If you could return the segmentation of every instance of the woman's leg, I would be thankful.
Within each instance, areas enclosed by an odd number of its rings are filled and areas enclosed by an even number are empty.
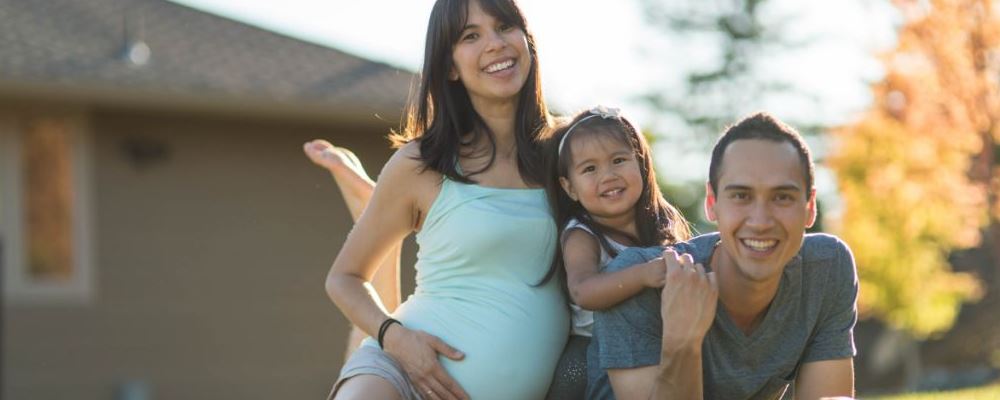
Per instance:
[[[329,171],[333,177],[346,203],[353,220],[356,222],[366,207],[373,193],[375,184],[367,174],[359,160],[352,152],[345,148],[336,147],[324,140],[313,140],[304,145],[304,153],[315,164]],[[400,304],[399,271],[401,243],[396,246],[379,267],[372,281],[372,285],[378,294],[387,310],[392,313]],[[352,326],[345,355],[345,361],[366,335],[359,329]]]
[[[400,400],[401,396],[398,390],[388,381],[381,377],[373,375],[358,375],[343,382],[332,397],[333,400],[351,400],[383,399]]]

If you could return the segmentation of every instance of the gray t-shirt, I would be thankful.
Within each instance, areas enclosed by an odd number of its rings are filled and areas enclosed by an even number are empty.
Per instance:
[[[856,353],[853,340],[853,328],[857,319],[856,299],[858,291],[858,282],[853,257],[846,245],[834,236],[822,234],[807,234],[801,250],[785,267],[776,295],[760,324],[749,336],[743,334],[720,305],[703,344],[703,378],[705,399],[779,399],[796,377],[802,363],[853,357]],[[601,367],[605,369],[633,368],[659,364],[662,334],[659,290],[648,289],[612,308],[595,314],[594,338],[597,342]],[[713,232],[673,246],[678,252],[691,254],[696,263],[707,264],[720,237]],[[661,256],[663,247],[631,248],[619,254],[607,267],[606,271],[620,270]]]

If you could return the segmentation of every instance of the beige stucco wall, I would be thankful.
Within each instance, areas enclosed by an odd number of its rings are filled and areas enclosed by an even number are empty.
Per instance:
[[[313,166],[302,155],[301,144],[312,137],[323,137],[356,150],[371,174],[376,174],[390,153],[384,136],[388,126],[363,128],[235,118],[100,110],[86,112],[93,150],[94,295],[90,305],[21,305],[5,302],[3,316],[3,398],[13,400],[72,399],[114,399],[120,383],[136,379],[148,382],[153,399],[303,399],[324,397],[341,364],[348,324],[323,292],[323,279],[352,222],[329,174]],[[136,139],[164,146],[166,157],[136,165],[123,149],[125,143]],[[404,257],[404,282],[412,282],[413,245],[408,243]]]

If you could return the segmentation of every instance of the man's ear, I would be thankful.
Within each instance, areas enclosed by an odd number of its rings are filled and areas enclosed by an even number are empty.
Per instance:
[[[817,217],[816,194],[816,188],[811,188],[809,194],[809,199],[807,203],[807,211],[808,213],[805,228],[811,228],[814,224]]]
[[[578,201],[578,197],[571,183],[567,178],[563,177],[559,177],[559,182],[565,193],[574,201]]]
[[[714,209],[717,200],[713,190],[711,186],[710,182],[706,182],[706,195],[704,204],[704,208],[705,214],[707,219],[712,222],[716,222],[717,218]]]

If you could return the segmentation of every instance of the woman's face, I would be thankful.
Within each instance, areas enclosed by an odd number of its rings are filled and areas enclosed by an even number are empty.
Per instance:
[[[532,60],[528,48],[527,39],[523,30],[516,26],[499,20],[484,11],[478,1],[469,1],[466,25],[453,49],[453,67],[448,77],[454,81],[461,81],[474,104],[490,101],[512,101],[516,99],[530,72]]]

